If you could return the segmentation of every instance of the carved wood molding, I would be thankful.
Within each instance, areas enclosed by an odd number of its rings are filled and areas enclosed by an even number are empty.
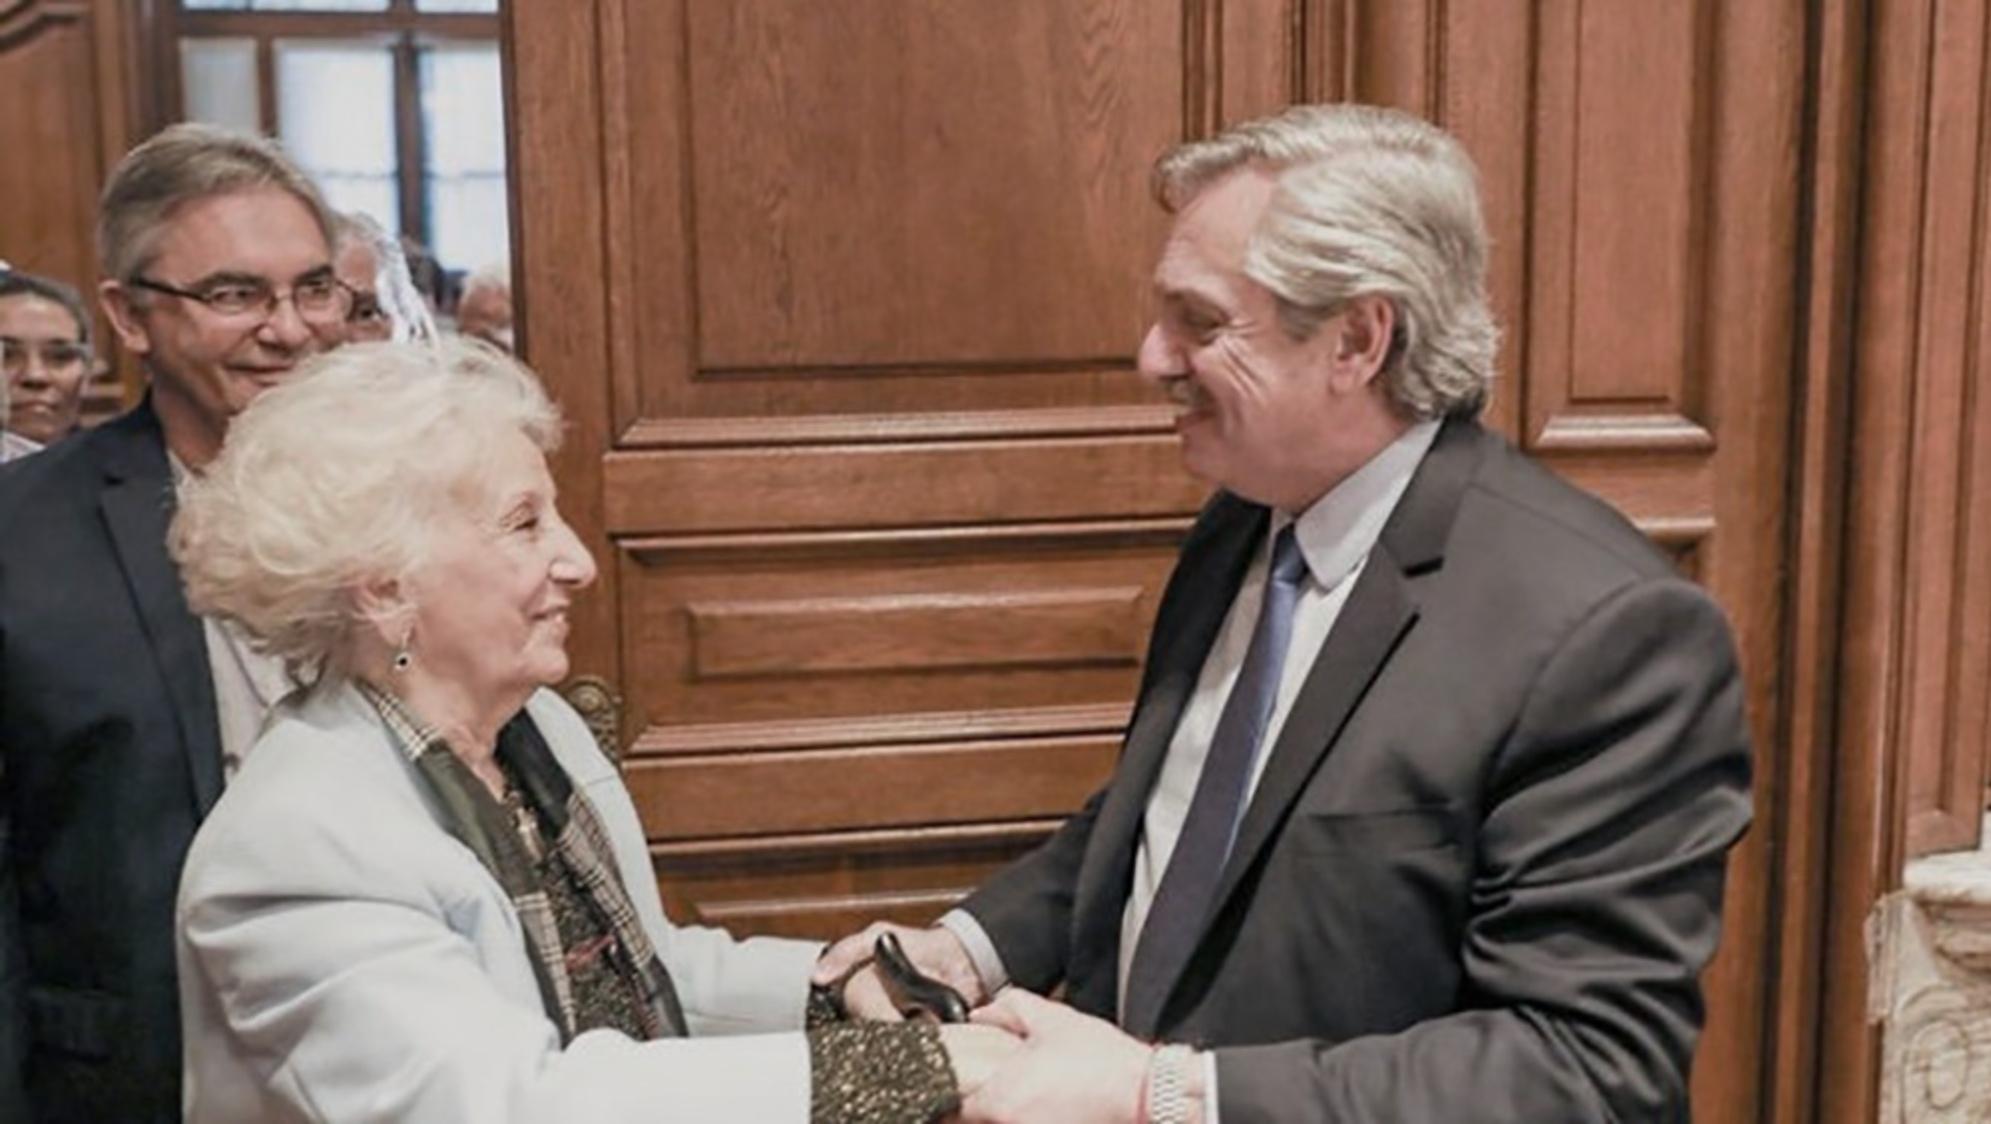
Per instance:
[[[721,447],[1017,438],[1050,436],[1072,437],[1171,432],[1174,408],[1158,404],[1113,407],[1055,408],[1003,411],[956,411],[897,414],[822,415],[781,417],[643,418],[625,430],[617,442],[618,449]]]
[[[1532,446],[1538,452],[1624,450],[1629,451],[1712,452],[1716,441],[1706,427],[1692,419],[1662,408],[1652,413],[1581,414],[1565,413],[1550,417]]]
[[[1182,0],[1183,74],[1182,138],[1186,140],[1210,136],[1220,128],[1224,118],[1223,91],[1224,84],[1223,51],[1223,0]]]
[[[0,0],[0,51],[11,49],[31,39],[45,29],[59,25],[85,22],[88,17],[90,3],[86,0]]]
[[[1974,846],[1984,804],[1987,729],[1984,703],[1991,674],[1983,621],[1991,618],[1991,514],[1991,387],[1983,372],[1991,347],[1985,317],[1991,310],[1990,144],[1991,59],[1986,56],[1987,13],[1983,4],[1901,4],[1887,6],[1879,17],[1890,32],[1875,69],[1881,104],[1861,286],[1853,440],[1862,466],[1853,481],[1848,617],[1848,684],[1859,683],[1853,736],[1877,736],[1897,760],[1903,851],[1909,855]]]
[[[1125,729],[1131,705],[1115,704],[1028,708],[1015,710],[942,712],[773,722],[741,722],[651,727],[641,732],[629,750],[632,757],[739,752],[772,752],[1088,734],[1113,734]]]
[[[560,688],[561,694],[581,717],[600,747],[611,762],[620,765],[622,761],[622,735],[625,705],[622,697],[607,680],[596,676],[582,676],[570,680]]]

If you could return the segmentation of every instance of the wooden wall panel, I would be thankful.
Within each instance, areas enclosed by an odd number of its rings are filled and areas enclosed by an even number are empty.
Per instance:
[[[625,683],[639,714],[634,756],[715,742],[706,726],[724,724],[739,748],[788,743],[795,737],[746,728],[757,724],[806,724],[811,745],[836,742],[825,723],[855,724],[854,746],[876,738],[881,717],[927,715],[922,737],[980,738],[980,725],[931,721],[933,715],[990,712],[1040,716],[1036,734],[1096,730],[1094,707],[1124,714],[1145,648],[1146,632],[1185,522],[1171,519],[1117,524],[1012,526],[964,532],[654,538],[625,542],[621,567],[631,661]]]
[[[631,134],[621,161],[630,185],[629,239],[645,249],[632,264],[631,350],[645,358],[626,391],[624,427],[646,420],[645,441],[698,440],[673,426],[682,418],[858,415],[846,432],[862,432],[880,416],[1123,404],[1143,398],[1125,372],[1142,325],[1145,280],[1127,269],[1155,241],[1163,219],[1147,201],[1146,155],[1181,133],[1183,14],[1178,5],[1116,0],[972,5],[755,1],[728,5],[625,4],[625,42],[665,50],[681,67],[618,63],[628,101],[667,123]]]
[[[1601,441],[1609,447],[1711,446],[1698,406],[1705,350],[1701,336],[1709,267],[1703,248],[1712,180],[1705,155],[1708,129],[1701,104],[1714,92],[1706,3],[1555,7],[1541,19],[1532,252],[1534,286],[1529,307],[1528,439],[1536,449],[1551,450]]]
[[[709,922],[748,932],[804,937],[853,931],[881,917],[907,924],[925,924],[1000,867],[1032,849],[1056,827],[1056,819],[984,825],[947,826],[824,835],[771,836],[739,841],[661,843],[652,847],[661,893],[675,915],[695,901],[699,915]]]
[[[106,172],[127,147],[133,130],[126,62],[124,11],[118,0],[0,0],[0,91],[5,91],[0,120],[0,257],[20,269],[64,280],[90,297],[98,277],[94,241],[96,202]],[[124,399],[113,371],[85,387],[85,419],[96,419],[118,410]],[[100,351],[115,358],[107,323],[98,315],[96,331]]]
[[[1140,169],[1147,154],[1176,136],[1181,18],[1171,4],[1134,0],[907,6],[897,0],[740,0],[685,6],[692,240],[699,371],[820,369],[1121,356],[1140,326],[1140,290],[1123,265],[1145,251],[1153,225]],[[809,105],[812,128],[777,128]],[[638,175],[651,159],[677,158],[640,148]]]
[[[1911,854],[1975,846],[1983,816],[1986,754],[1983,706],[1991,680],[1985,673],[1991,587],[1982,546],[1991,515],[1991,488],[1986,487],[1991,388],[1982,371],[1991,324],[1984,319],[1991,271],[1991,234],[1986,225],[1988,154],[1986,5],[1948,4],[1939,9],[1926,71],[1929,90],[1921,137],[1922,153],[1908,173],[1922,176],[1913,258],[1905,304],[1887,303],[1905,318],[1875,328],[1903,330],[1892,340],[1908,397],[1905,490],[1899,497],[1907,584],[1896,624],[1902,629],[1898,734],[1907,752],[1906,850]]]
[[[75,142],[78,137],[93,138],[99,129],[92,28],[87,4],[19,1],[0,9],[0,84],[13,104],[0,120],[0,235],[0,255],[21,269],[53,275],[83,289],[96,277],[92,238],[96,193],[101,180],[100,157],[95,145]]]
[[[1863,914],[1871,886],[1870,848],[1834,831],[1837,796],[1873,792],[1871,764],[1836,739],[1840,687],[1838,657],[1842,625],[1846,483],[1851,474],[1848,443],[1859,240],[1865,160],[1867,13],[1864,2],[1829,5],[1812,28],[1813,78],[1807,111],[1806,216],[1794,382],[1792,477],[1787,592],[1786,703],[1778,736],[1786,755],[1774,782],[1781,791],[1780,867],[1771,1043],[1766,1061],[1766,1119],[1787,1124],[1849,1124],[1873,1119],[1873,1106],[1857,1093],[1824,1093],[1820,1085],[1867,1082],[1875,1055],[1856,1046],[1822,1067],[1822,1037],[1866,1034]],[[1871,838],[1873,806],[1846,817]]]
[[[1873,0],[1863,36],[1847,35],[1867,74],[1855,105],[1866,115],[1856,258],[1838,271],[1850,370],[1816,372],[1821,393],[1844,396],[1847,417],[1839,434],[1820,424],[1822,446],[1835,439],[1846,458],[1840,643],[1824,650],[1836,689],[1829,701],[1836,751],[1828,843],[1832,850],[1832,888],[1822,903],[1818,1117],[1833,1124],[1874,1119],[1879,1032],[1863,1018],[1868,966],[1862,924],[1878,897],[1898,887],[1907,856],[1976,843],[1991,739],[1985,708],[1991,689],[1986,625],[1991,622],[1991,573],[1984,557],[1991,502],[1986,443],[1991,436],[1991,389],[1984,374],[1991,267],[1987,150],[1991,145],[1991,8],[1980,0]]]

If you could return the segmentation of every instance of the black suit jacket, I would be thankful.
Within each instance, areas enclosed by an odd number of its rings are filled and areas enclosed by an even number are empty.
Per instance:
[[[1697,977],[1716,946],[1725,852],[1750,821],[1749,760],[1733,646],[1722,613],[1622,518],[1469,421],[1446,423],[1391,517],[1273,746],[1197,949],[1148,1035],[1215,1048],[1224,1123],[1685,1120],[1689,1063],[1704,1013]],[[989,933],[1015,981],[1039,991],[1064,980],[1074,1006],[1113,1018],[1120,934],[1142,814],[1178,719],[1269,518],[1266,509],[1220,494],[1192,530],[1159,610],[1138,705],[1111,783],[1039,850],[999,874],[964,904]]]
[[[197,824],[220,793],[222,774],[211,675],[201,624],[189,611],[164,543],[172,505],[171,478],[159,423],[148,405],[0,470],[0,884],[0,1119],[38,1123],[179,1120],[180,1036],[173,962],[173,904],[180,866]]]

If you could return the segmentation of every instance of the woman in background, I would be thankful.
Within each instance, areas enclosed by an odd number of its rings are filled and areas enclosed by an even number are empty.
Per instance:
[[[551,686],[567,676],[568,610],[596,567],[558,511],[544,456],[557,442],[559,418],[531,374],[487,347],[453,342],[434,348],[376,343],[342,348],[257,400],[234,424],[220,457],[185,487],[171,538],[195,611],[232,618],[314,684],[281,706],[193,843],[179,894],[179,953],[189,1121],[760,1122],[931,1120],[949,1112],[1014,1041],[988,1027],[833,1023],[833,1000],[807,985],[819,945],[674,926],[664,917],[637,814],[616,770]]]
[[[77,292],[59,281],[0,267],[0,367],[4,368],[5,386],[0,395],[0,431],[18,440],[9,443],[16,456],[56,441],[72,432],[78,424],[82,390],[92,365],[90,318]],[[6,452],[0,452],[0,460],[11,459]]]

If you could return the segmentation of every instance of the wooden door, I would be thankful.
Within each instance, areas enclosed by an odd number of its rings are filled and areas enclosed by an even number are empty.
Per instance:
[[[649,825],[665,895],[677,913],[759,932],[831,935],[875,916],[925,920],[1048,831],[1109,772],[1160,584],[1203,491],[1179,471],[1166,412],[1131,375],[1152,258],[1166,224],[1144,188],[1148,162],[1168,144],[1297,100],[1344,98],[1404,105],[1453,128],[1480,161],[1495,243],[1494,291],[1507,336],[1492,422],[1537,455],[1626,510],[1730,610],[1745,655],[1759,756],[1757,826],[1732,863],[1724,947],[1708,981],[1714,1006],[1696,1077],[1697,1120],[1758,1119],[1779,886],[1771,870],[1781,752],[1774,740],[1805,29],[1801,2],[1612,4],[1389,0],[519,0],[509,12],[525,348],[575,420],[557,469],[572,513],[606,565],[576,633],[577,671],[615,683],[627,704],[627,775]]]
[[[91,306],[98,273],[94,241],[96,201],[105,176],[130,143],[135,115],[129,96],[125,12],[118,0],[0,0],[0,148],[0,258],[19,270],[53,277],[77,288]],[[123,360],[133,393],[124,396],[108,368],[85,388],[85,419],[98,419],[120,408],[123,397],[135,397],[136,379],[129,360]],[[99,315],[95,333],[99,352],[112,361],[119,361],[107,323]]]

